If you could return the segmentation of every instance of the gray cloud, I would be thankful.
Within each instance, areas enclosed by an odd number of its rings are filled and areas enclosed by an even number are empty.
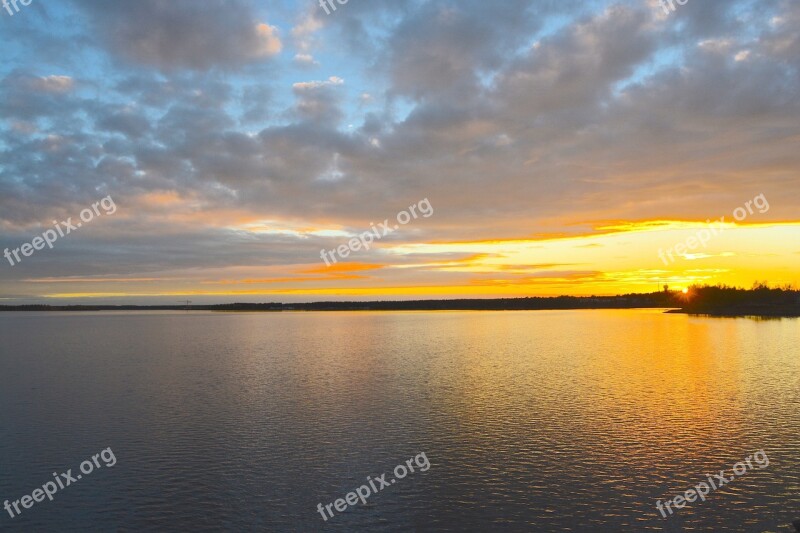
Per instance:
[[[179,69],[205,70],[215,67],[230,68],[271,57],[281,52],[282,43],[276,29],[265,22],[258,20],[248,0],[206,0],[199,2],[188,0],[138,0],[134,2],[109,2],[105,0],[87,0],[75,3],[89,15],[94,29],[111,52],[134,62],[169,71]]]

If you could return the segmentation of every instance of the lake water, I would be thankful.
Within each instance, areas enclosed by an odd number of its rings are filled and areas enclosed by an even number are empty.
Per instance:
[[[110,446],[118,464],[98,469],[14,518],[0,508],[0,531],[588,531],[784,532],[800,512],[800,320],[709,319],[662,313],[654,310],[386,313],[0,313],[0,501],[17,500],[62,473]],[[666,519],[656,510],[656,501],[670,499],[760,450],[769,455],[769,467],[752,470]],[[421,452],[430,460],[430,470],[411,474],[359,504],[324,521],[316,506],[328,504]]]

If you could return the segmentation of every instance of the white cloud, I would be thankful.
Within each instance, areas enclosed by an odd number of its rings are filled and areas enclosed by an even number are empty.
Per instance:
[[[341,78],[335,76],[331,76],[328,80],[318,81],[300,82],[293,84],[293,89],[298,91],[302,91],[318,89],[325,87],[336,86],[344,84],[344,80]]]
[[[68,76],[52,75],[51,76],[43,77],[33,80],[31,85],[36,89],[44,92],[59,93],[66,93],[73,89],[74,85],[74,79]]]

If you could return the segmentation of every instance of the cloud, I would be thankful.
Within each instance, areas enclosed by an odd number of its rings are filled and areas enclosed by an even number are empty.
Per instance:
[[[210,0],[199,2],[188,0],[138,0],[134,2],[115,3],[104,0],[89,0],[78,3],[88,14],[95,30],[111,53],[137,63],[168,71],[179,69],[206,70],[216,67],[228,69],[251,62],[264,60],[280,53],[283,46],[275,27],[258,20],[250,3],[244,0]]]
[[[293,88],[297,93],[301,93],[305,91],[312,91],[328,87],[340,85],[344,84],[344,80],[336,76],[332,76],[327,80],[322,81],[300,82],[293,84]]]
[[[66,93],[73,89],[74,85],[74,80],[68,76],[51,75],[51,76],[32,78],[29,81],[28,85],[31,89],[43,92],[58,93]]]
[[[313,39],[316,33],[323,27],[323,23],[322,19],[315,16],[316,6],[314,6],[314,11],[305,15],[301,21],[297,25],[292,28],[291,33],[293,39],[296,47],[303,52],[298,55],[307,55],[308,50],[310,50],[314,44]]]
[[[133,108],[125,106],[123,107],[110,109],[107,115],[98,117],[96,127],[100,130],[112,132],[117,132],[132,138],[137,138],[141,137],[150,131],[150,124],[147,118],[142,115],[137,113]]]
[[[312,55],[304,53],[299,53],[295,55],[293,62],[297,65],[303,67],[311,67],[318,66],[321,64],[317,61],[316,61]]]
[[[3,117],[13,117],[28,120],[43,116],[57,115],[66,103],[73,101],[72,93],[75,86],[74,80],[68,76],[53,75],[47,76],[37,76],[22,70],[14,70],[0,81],[0,109]]]
[[[294,110],[295,114],[302,119],[325,124],[329,127],[334,126],[342,119],[343,115],[340,109],[341,98],[337,88],[344,84],[344,80],[332,75],[328,80],[320,81],[300,82],[293,84],[292,88],[297,100]]]
[[[278,28],[264,23],[259,23],[256,28],[259,44],[255,51],[255,57],[257,58],[273,56],[279,54],[282,50],[283,46],[278,34]]]
[[[0,227],[5,245],[24,243],[39,224],[73,215],[103,194],[113,194],[121,209],[109,225],[97,225],[34,268],[39,276],[107,274],[118,280],[195,265],[204,274],[237,267],[249,268],[246,279],[279,279],[281,266],[318,262],[319,250],[338,243],[332,234],[361,231],[427,196],[436,207],[436,216],[387,237],[365,261],[384,264],[388,247],[414,243],[528,238],[538,234],[575,235],[593,231],[599,221],[703,220],[722,216],[760,192],[777,199],[765,220],[794,220],[800,201],[798,134],[800,70],[799,7],[794,0],[691,2],[665,18],[661,9],[642,2],[512,1],[380,0],[350,4],[329,18],[305,6],[266,13],[257,4],[242,0],[112,2],[83,0],[68,18],[85,23],[51,35],[43,45],[6,57],[10,66],[0,69]],[[306,237],[249,232],[247,225],[269,219]],[[422,285],[431,281],[425,268],[388,268],[374,275],[412,276]],[[615,253],[614,243],[586,244],[585,252]],[[296,23],[285,48],[278,26]],[[393,254],[394,265],[415,265],[407,258]],[[425,262],[441,265],[442,255],[433,253]],[[65,54],[81,69],[60,65]],[[454,274],[446,269],[433,269],[437,277]]]

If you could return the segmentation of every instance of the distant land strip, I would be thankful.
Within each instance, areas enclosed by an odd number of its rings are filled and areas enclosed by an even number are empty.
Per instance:
[[[800,317],[800,291],[787,288],[773,289],[763,286],[749,290],[716,286],[712,287],[693,287],[686,293],[674,291],[601,297],[596,296],[584,297],[567,296],[488,299],[452,299],[393,301],[285,303],[239,303],[204,305],[66,305],[62,306],[42,305],[0,306],[0,312],[65,311],[173,311],[262,312],[321,311],[480,311],[611,309],[627,309],[642,308],[669,309],[668,312],[720,316]]]

